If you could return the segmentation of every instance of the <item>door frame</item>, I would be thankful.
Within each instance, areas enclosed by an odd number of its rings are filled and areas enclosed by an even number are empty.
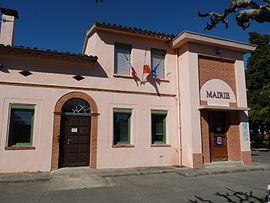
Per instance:
[[[90,158],[89,162],[91,168],[96,168],[97,166],[97,143],[98,129],[97,131],[98,125],[98,114],[99,116],[97,105],[93,98],[88,95],[88,94],[81,92],[71,92],[62,96],[57,102],[54,111],[54,119],[53,134],[52,153],[51,166],[51,170],[55,170],[58,169],[59,157],[59,140],[60,136],[61,120],[61,111],[64,104],[69,100],[75,98],[82,99],[89,103],[89,104],[91,111],[91,125],[90,134],[89,136],[91,140],[90,141]]]

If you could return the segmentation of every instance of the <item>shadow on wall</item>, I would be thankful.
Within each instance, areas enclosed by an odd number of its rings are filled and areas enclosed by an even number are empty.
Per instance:
[[[6,67],[2,67],[1,69],[0,67],[0,72],[6,73],[10,73],[10,72]]]
[[[147,38],[135,37],[137,36],[132,37],[127,35],[120,35],[115,33],[111,33],[104,31],[100,31],[99,30],[98,35],[103,42],[108,45],[113,45],[116,43],[120,43],[129,44],[133,46],[131,47],[135,49],[146,50],[151,50],[151,48],[155,48],[162,49],[166,50],[166,54],[173,55],[175,54],[173,49],[170,48],[168,41],[164,40],[154,40]],[[142,58],[142,62],[144,59],[145,58]]]
[[[108,76],[104,69],[101,66],[98,61],[96,62],[77,62],[65,60],[51,60],[39,58],[40,59],[33,58],[35,59],[34,61],[32,56],[28,58],[25,58],[22,60],[11,61],[7,60],[3,61],[3,68],[0,69],[0,72],[9,73],[11,72],[8,70],[28,71],[32,72],[51,73],[70,75],[80,75],[84,76],[104,78],[108,78]]]
[[[225,128],[225,132],[229,132],[228,131],[230,127],[230,125],[232,125],[236,126],[240,125],[241,122],[248,122],[248,117],[244,111],[228,111],[230,112],[226,112],[226,117],[228,124]],[[207,111],[203,114],[201,114],[202,116],[207,122],[209,124],[210,120],[209,122],[209,111]]]
[[[146,79],[146,81],[141,82],[142,85],[146,85],[144,84],[147,83],[147,82],[153,86],[158,96],[160,96],[160,93],[158,87],[159,85],[160,87],[161,81],[159,78],[155,78],[151,75],[153,74],[149,74]]]
[[[268,201],[268,197],[267,194],[263,197],[258,197],[253,194],[253,191],[245,192],[235,191],[229,188],[227,188],[225,189],[229,191],[225,193],[216,192],[218,193],[212,194],[221,198],[219,202],[229,202],[234,203],[251,202],[259,202],[261,203],[266,202]],[[196,203],[205,202],[212,203],[217,202],[215,201],[217,200],[213,201],[209,199],[206,199],[195,194],[194,199],[188,201],[188,203]]]

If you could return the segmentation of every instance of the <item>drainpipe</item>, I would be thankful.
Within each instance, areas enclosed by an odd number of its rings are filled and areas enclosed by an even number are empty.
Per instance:
[[[178,151],[178,165],[181,166],[182,166],[182,148],[181,131],[181,112],[180,95],[180,89],[179,72],[180,74],[179,65],[179,49],[177,49],[175,50],[176,54],[176,59],[177,67],[176,65],[177,72],[176,76],[177,90],[176,100],[177,118],[177,122],[178,142],[177,153]]]

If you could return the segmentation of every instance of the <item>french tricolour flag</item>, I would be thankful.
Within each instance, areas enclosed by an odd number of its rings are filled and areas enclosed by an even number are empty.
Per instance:
[[[143,82],[147,81],[146,80],[146,79],[151,72],[151,69],[148,61],[146,55],[146,50],[145,52],[145,56],[143,68],[142,81]]]

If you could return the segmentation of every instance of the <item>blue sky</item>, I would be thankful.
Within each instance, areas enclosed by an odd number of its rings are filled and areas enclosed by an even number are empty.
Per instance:
[[[95,0],[13,0],[0,0],[0,7],[5,7],[18,10],[19,14],[19,18],[16,23],[15,38],[15,45],[20,45],[41,48],[46,48],[79,53],[81,52],[86,32],[95,21],[100,21],[138,27],[167,33],[178,34],[185,30],[221,37],[244,42],[248,42],[248,32],[253,31],[268,34],[270,33],[270,23],[259,24],[255,22],[245,31],[241,27],[237,26],[233,15],[230,19],[229,29],[225,30],[223,25],[218,25],[216,29],[209,31],[204,31],[204,27],[208,20],[207,18],[201,18],[196,15],[198,10],[203,12],[215,10],[216,11],[222,11],[224,7],[229,6],[229,0],[190,0],[186,1],[178,0],[103,0],[103,3],[96,3]]]

